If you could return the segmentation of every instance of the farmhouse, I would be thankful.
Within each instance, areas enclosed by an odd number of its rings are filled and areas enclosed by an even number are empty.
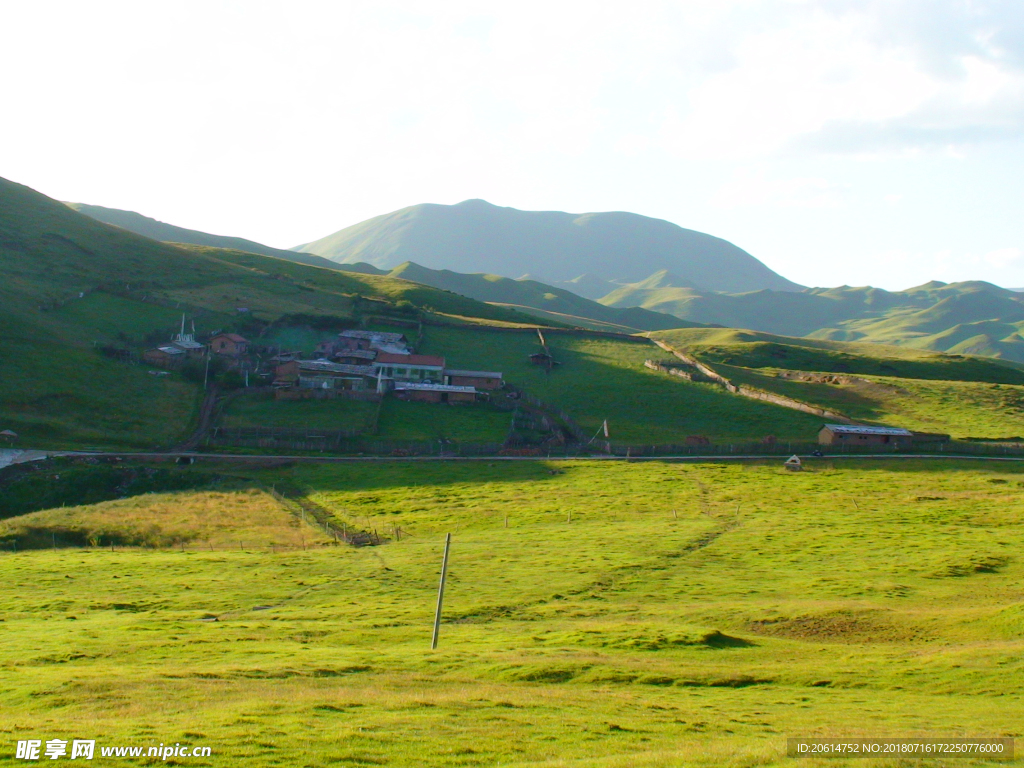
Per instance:
[[[445,361],[443,357],[410,354],[402,355],[397,355],[384,352],[379,352],[372,365],[380,374],[383,379],[397,381],[442,383]]]
[[[394,382],[394,394],[398,399],[417,401],[439,403],[445,402],[449,403],[472,402],[476,400],[476,389],[471,386],[457,386],[441,384],[409,382]]]
[[[334,354],[333,359],[335,362],[354,365],[370,365],[376,358],[379,353],[375,350],[369,350],[355,349],[353,350],[343,350]]]
[[[174,345],[165,345],[145,351],[142,357],[149,364],[165,368],[173,368],[182,364],[187,356],[185,351]]]
[[[324,360],[305,361],[293,360],[279,365],[275,368],[274,387],[285,387],[296,386],[308,389],[365,390],[377,377],[376,371],[371,366],[359,366],[334,363]]]
[[[824,424],[818,434],[818,444],[832,446],[841,445],[870,446],[877,445],[906,447],[911,444],[913,435],[910,431],[902,428],[836,424]]]
[[[343,331],[333,340],[322,342],[316,347],[315,354],[325,357],[333,357],[340,353],[354,350],[386,352],[392,354],[410,354],[408,342],[404,334],[393,332],[371,331],[355,329]]]
[[[502,372],[496,372],[450,369],[445,369],[443,373],[443,380],[445,384],[460,386],[469,386],[481,390],[493,390],[500,389],[504,384]]]
[[[223,333],[217,335],[212,338],[210,343],[211,349],[215,354],[236,358],[246,354],[248,342],[245,338],[237,334],[231,333]]]
[[[187,358],[195,358],[203,356],[205,349],[205,345],[195,341],[191,334],[185,335],[179,334],[177,338],[171,342],[169,346],[175,347],[184,352]]]

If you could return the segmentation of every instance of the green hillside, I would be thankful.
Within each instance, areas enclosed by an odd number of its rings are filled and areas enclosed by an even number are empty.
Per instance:
[[[639,308],[616,309],[582,297],[569,291],[531,280],[517,280],[490,274],[466,274],[445,270],[433,270],[407,261],[391,271],[389,275],[447,290],[482,301],[533,308],[549,313],[574,317],[634,330],[663,330],[696,325],[672,316]]]
[[[322,269],[252,253],[199,246],[172,246],[96,221],[22,185],[0,179],[0,399],[0,428],[18,432],[21,444],[41,447],[170,445],[184,437],[192,427],[201,393],[196,385],[176,376],[162,378],[98,353],[101,346],[132,350],[170,337],[185,312],[201,334],[220,328],[259,328],[285,315],[324,315],[356,321],[359,315],[425,309],[444,315],[477,317],[483,322],[537,324],[537,319],[444,291],[388,277]]]
[[[645,359],[665,356],[655,345],[578,334],[550,333],[546,339],[555,359],[561,363],[550,373],[529,362],[528,355],[539,350],[537,335],[525,333],[502,333],[476,329],[428,328],[421,349],[428,354],[444,355],[451,367],[503,371],[506,380],[554,406],[564,408],[584,429],[593,435],[607,418],[612,442],[631,444],[681,444],[688,435],[705,435],[717,444],[752,442],[769,435],[795,442],[813,440],[821,419],[804,413],[734,395],[714,385],[691,382],[643,367]]]
[[[676,349],[692,354],[737,385],[744,385],[838,412],[862,423],[900,426],[916,431],[945,433],[957,438],[1003,439],[1024,437],[1024,370],[985,358],[931,353],[902,347],[791,338],[731,329],[693,329],[650,334]]]
[[[979,280],[949,284],[936,282],[894,293],[875,288],[809,289],[801,293],[767,290],[741,294],[711,293],[680,284],[680,280],[663,275],[654,285],[639,283],[620,287],[600,299],[600,303],[619,308],[637,306],[674,315],[689,321],[791,336],[900,345],[926,350],[997,357],[1024,362],[1024,296]]]
[[[243,238],[216,235],[171,225],[134,212],[80,203],[66,203],[70,208],[99,221],[119,227],[151,239],[166,242],[198,245],[246,251],[311,265],[335,269],[339,268],[335,262],[309,254],[302,254],[287,250],[274,248]]]
[[[453,206],[429,204],[416,205],[370,219],[293,249],[322,256],[338,262],[367,262],[388,271],[410,260],[431,269],[470,273],[485,272],[514,278],[528,273],[544,283],[573,280],[588,274],[601,280],[642,280],[660,270],[670,270],[706,290],[738,292],[769,288],[783,291],[800,290],[800,286],[780,276],[745,251],[719,238],[685,229],[666,221],[623,212],[575,214],[555,211],[525,211],[495,206],[482,200],[468,200]]]
[[[807,371],[877,375],[923,379],[973,381],[996,383],[1024,384],[1024,372],[1019,367],[982,357],[945,354],[903,347],[860,342],[843,342],[782,336],[735,329],[680,329],[672,331],[650,333],[646,336],[664,341],[674,348],[690,352],[710,363],[722,363],[750,368],[782,368]]]

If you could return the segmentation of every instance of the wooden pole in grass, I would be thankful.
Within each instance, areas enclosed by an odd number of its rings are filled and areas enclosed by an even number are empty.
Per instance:
[[[451,532],[446,535],[442,566],[442,570],[440,579],[432,637],[431,649],[434,650],[437,648],[442,611],[444,591],[446,582],[449,553],[451,537]]]

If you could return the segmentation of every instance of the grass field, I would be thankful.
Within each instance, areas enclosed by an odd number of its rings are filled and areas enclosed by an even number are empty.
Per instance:
[[[237,396],[231,400],[221,421],[222,426],[239,427],[309,428],[331,430],[364,429],[371,425],[378,403],[342,399],[322,400],[275,400],[272,393],[256,393]]]
[[[725,365],[715,365],[717,371],[736,383],[742,383],[827,408],[833,408],[859,421],[895,425],[918,431],[948,433],[957,438],[979,438],[994,439],[1024,436],[1024,386],[965,381],[943,381],[887,377],[856,377],[852,383],[832,384],[787,380],[776,377],[777,369],[762,368],[754,370]]]
[[[1024,474],[1015,464],[879,462],[812,463],[807,473],[784,473],[778,463],[708,464],[566,462],[392,463],[299,466],[273,471],[213,466],[218,473],[243,473],[265,483],[287,479],[349,523],[406,532],[402,539],[376,548],[298,552],[110,551],[74,549],[0,556],[0,576],[9,587],[0,596],[0,729],[8,742],[0,761],[13,763],[13,741],[20,738],[99,738],[101,744],[185,743],[213,747],[213,757],[187,764],[461,766],[766,766],[791,764],[784,756],[786,736],[894,736],[1021,735],[1024,566],[1015,545],[1023,533]],[[440,649],[428,650],[443,533],[454,532]],[[218,515],[218,505],[199,491],[194,522]],[[900,761],[828,760],[800,765],[902,766]],[[127,500],[98,508],[91,514],[114,519]],[[232,526],[243,518],[244,497],[224,515]],[[160,519],[156,497],[147,513]]]
[[[84,506],[70,506],[31,513],[0,521],[0,541],[20,541],[23,549],[50,545],[51,541],[58,546],[72,543],[102,547],[113,543],[119,546],[170,547],[184,543],[195,546],[238,549],[244,544],[256,548],[272,546],[301,547],[305,541],[311,543],[327,541],[326,535],[303,526],[269,494],[257,487],[237,486],[179,492],[152,493]]]
[[[491,332],[473,329],[428,327],[420,350],[427,354],[445,355],[449,367],[503,371],[505,379],[550,404],[562,407],[586,430],[596,431],[607,418],[613,441],[624,443],[681,443],[687,435],[708,435],[716,443],[747,442],[772,434],[783,440],[810,440],[815,435],[821,420],[807,414],[730,394],[717,386],[689,382],[644,368],[644,359],[665,357],[664,351],[651,344],[604,338],[549,334],[548,343],[560,365],[550,374],[529,362],[528,355],[540,349],[536,335]]]
[[[485,402],[455,405],[400,401],[389,397],[384,401],[378,427],[378,435],[385,439],[421,441],[443,439],[467,442],[500,443],[505,440],[510,426],[511,414],[497,410]]]
[[[909,347],[862,342],[847,342],[790,337],[729,328],[683,329],[654,332],[648,335],[662,340],[675,348],[691,352],[712,365],[721,363],[751,368],[784,368],[795,370],[889,376],[905,378],[1019,384],[1024,384],[1024,374],[1016,364],[983,357],[943,354]]]

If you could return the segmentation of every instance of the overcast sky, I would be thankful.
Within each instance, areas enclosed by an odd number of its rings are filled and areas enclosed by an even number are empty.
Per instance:
[[[869,284],[896,290],[932,280],[984,279],[1015,288],[1024,282],[1024,1],[864,0],[745,2],[564,2],[380,2],[108,2],[4,2],[0,54],[0,174],[59,199],[129,209],[178,225],[290,247],[379,214],[420,202],[453,203],[472,197],[527,210],[633,211],[729,239],[793,281],[811,285]]]

